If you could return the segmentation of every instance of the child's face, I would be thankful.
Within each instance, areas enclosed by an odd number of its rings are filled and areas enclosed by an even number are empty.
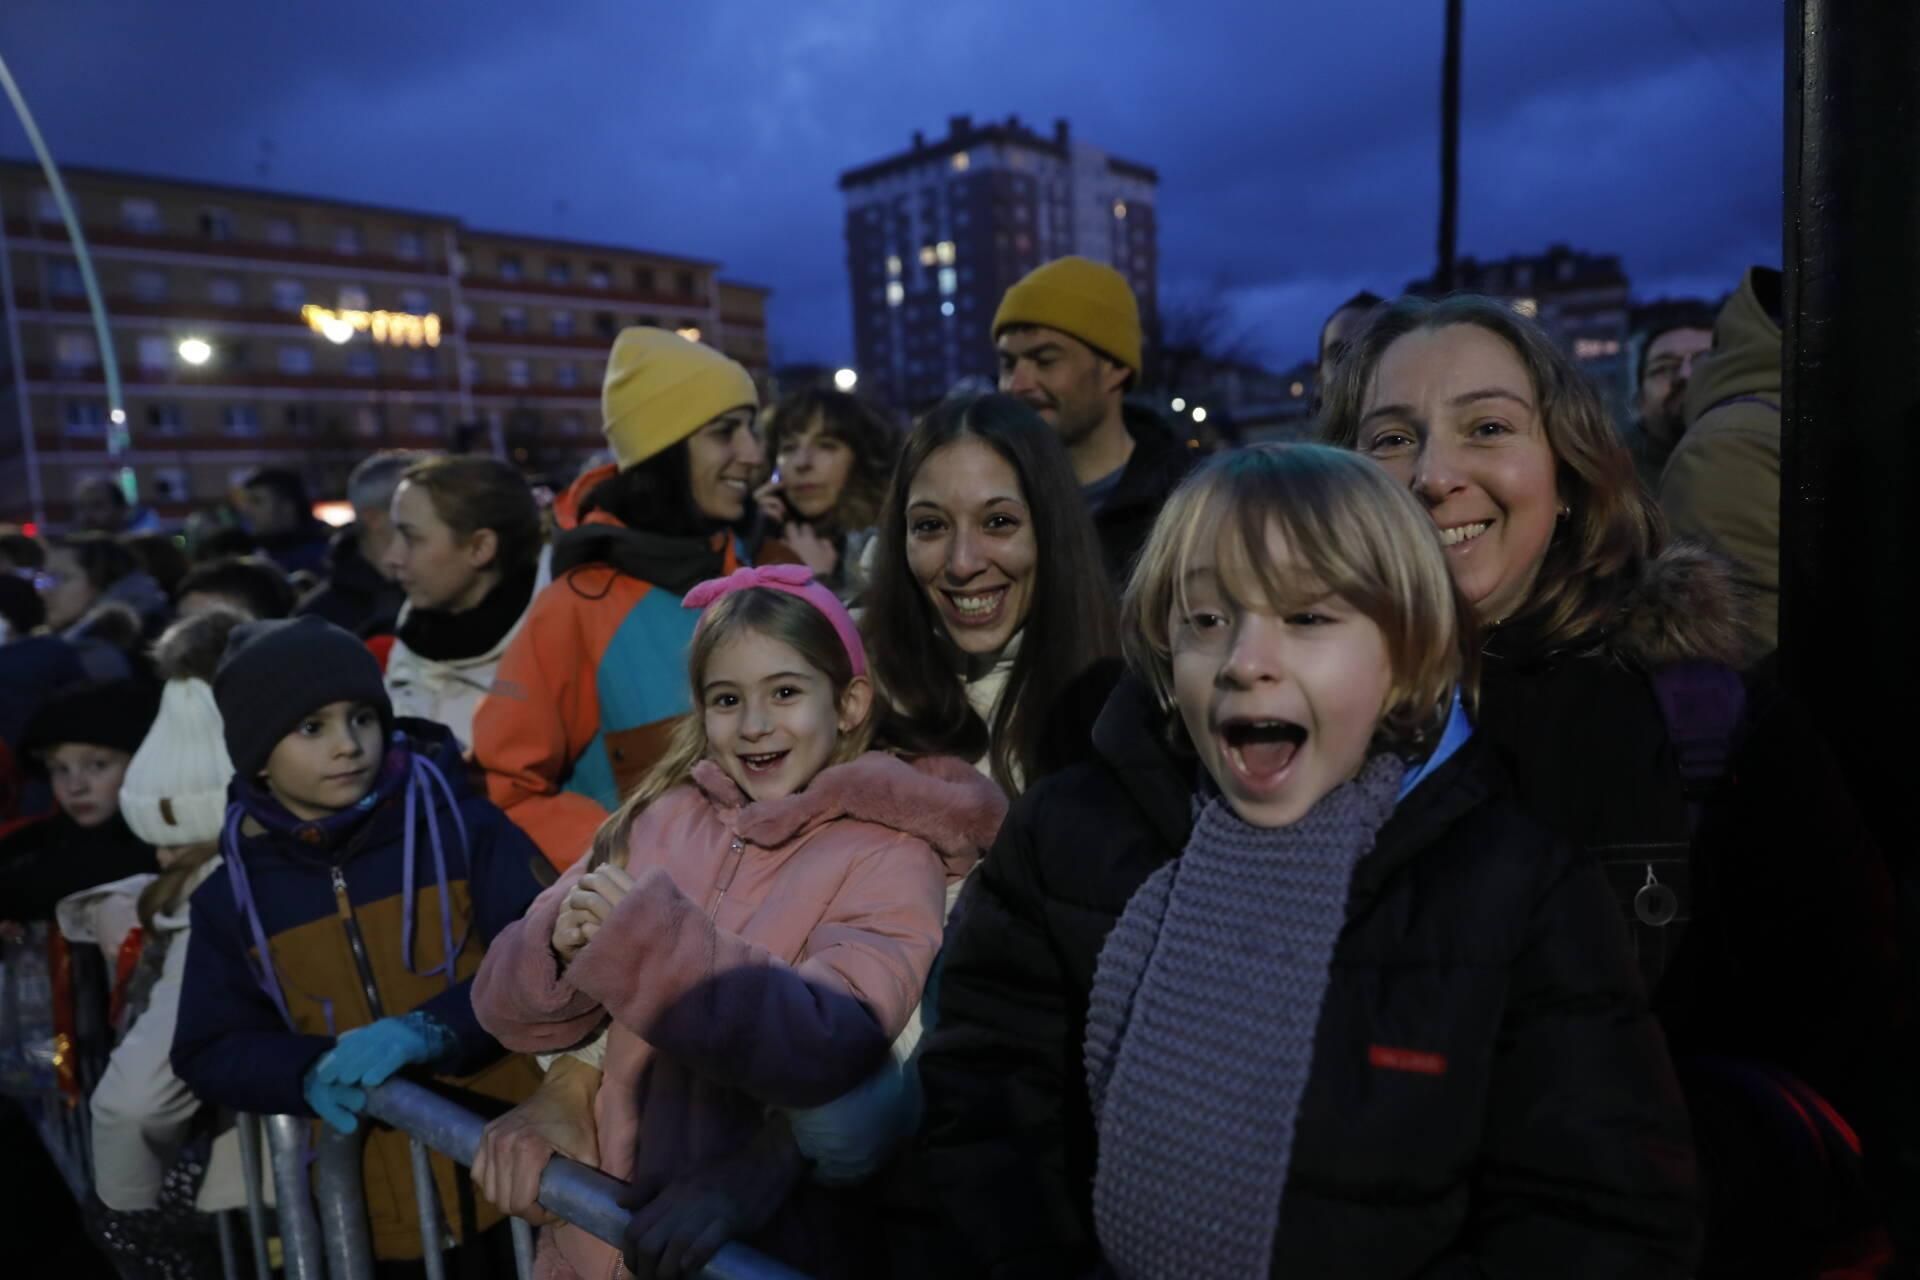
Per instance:
[[[61,810],[81,828],[94,828],[109,822],[118,813],[120,788],[131,757],[127,752],[98,745],[69,743],[57,745],[45,752],[43,757],[49,772],[53,795]]]
[[[1393,682],[1385,635],[1370,619],[1334,596],[1273,606],[1256,591],[1230,591],[1227,585],[1253,576],[1222,569],[1210,556],[1196,561],[1189,576],[1186,598],[1175,602],[1169,628],[1175,693],[1182,719],[1202,762],[1240,818],[1256,827],[1283,827],[1300,819],[1326,794],[1354,777],[1364,763]],[[1291,551],[1277,532],[1270,533],[1267,550],[1285,578]]]
[[[711,756],[751,799],[764,802],[801,791],[832,758],[840,736],[862,724],[871,706],[871,686],[864,677],[855,678],[837,700],[828,676],[810,664],[793,647],[756,631],[745,631],[718,644],[707,664],[700,699]]]
[[[384,757],[385,746],[379,713],[371,705],[360,702],[336,702],[313,711],[275,746],[263,774],[272,794],[296,817],[313,821],[351,807],[369,793]]]

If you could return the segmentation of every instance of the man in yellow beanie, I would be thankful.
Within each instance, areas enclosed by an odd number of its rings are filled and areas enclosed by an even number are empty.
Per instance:
[[[1073,255],[1042,265],[1008,289],[991,326],[998,354],[1000,390],[1028,402],[1056,431],[1066,447],[1097,527],[1110,574],[1117,585],[1123,583],[1165,499],[1191,466],[1191,456],[1156,414],[1125,404],[1124,395],[1139,378],[1142,367],[1142,329],[1136,298],[1123,277],[1109,266]]]

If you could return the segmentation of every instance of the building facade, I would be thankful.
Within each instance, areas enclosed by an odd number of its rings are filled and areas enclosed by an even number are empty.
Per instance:
[[[1486,294],[1506,300],[1519,314],[1533,317],[1592,378],[1617,421],[1625,421],[1631,312],[1629,302],[1630,282],[1617,255],[1591,254],[1556,244],[1539,256],[1517,256],[1486,263],[1463,257],[1456,265],[1456,291]],[[1411,282],[1408,291],[1430,295],[1438,291],[1432,280]]]
[[[533,472],[565,479],[601,446],[598,399],[607,349],[620,327],[649,323],[695,335],[765,373],[765,289],[720,280],[715,263],[641,250],[472,230],[450,215],[92,170],[64,172],[105,302],[125,399],[129,449],[113,459],[102,362],[78,267],[54,202],[36,166],[0,162],[0,204],[10,305],[0,363],[0,520],[68,519],[74,494],[88,482],[132,466],[143,501],[169,516],[224,499],[243,474],[268,463],[300,467],[316,495],[339,495],[355,462],[379,448],[496,449]]]
[[[997,373],[990,332],[991,319],[1006,289],[1033,268],[1060,256],[1078,254],[1112,264],[1132,283],[1149,335],[1158,306],[1157,173],[1073,138],[1065,120],[1043,137],[1014,118],[976,126],[969,116],[954,116],[946,137],[930,142],[916,132],[910,150],[846,172],[838,181],[846,203],[846,250],[853,305],[855,361],[863,389],[899,408],[914,409],[936,401],[967,379],[995,380]]]

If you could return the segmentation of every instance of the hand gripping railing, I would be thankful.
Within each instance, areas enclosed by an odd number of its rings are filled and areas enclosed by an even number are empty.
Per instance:
[[[364,1199],[360,1152],[365,1130],[345,1136],[323,1126],[313,1159],[311,1189],[300,1139],[311,1121],[282,1115],[268,1120],[287,1280],[372,1280],[373,1260]],[[478,1152],[485,1120],[423,1086],[392,1079],[369,1092],[366,1114],[410,1135],[414,1181],[429,1280],[440,1280],[444,1264],[435,1243],[443,1239],[428,1155],[428,1148],[469,1167]],[[539,1203],[551,1213],[619,1248],[631,1211],[619,1203],[626,1184],[556,1154],[547,1164],[540,1182]],[[741,1245],[725,1245],[700,1273],[700,1280],[807,1280],[804,1276]],[[532,1278],[532,1228],[521,1219],[512,1220],[520,1280]]]

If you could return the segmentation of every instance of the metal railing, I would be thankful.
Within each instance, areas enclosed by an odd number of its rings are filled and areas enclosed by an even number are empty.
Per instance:
[[[322,1125],[308,1168],[307,1137],[313,1122],[301,1116],[266,1117],[286,1280],[372,1280],[374,1260],[364,1198],[361,1155],[366,1130],[344,1135]],[[369,1092],[366,1114],[409,1135],[415,1193],[429,1280],[444,1280],[444,1259],[430,1243],[444,1238],[429,1158],[429,1149],[469,1167],[478,1151],[485,1123],[482,1117],[418,1084],[392,1079]],[[539,1203],[551,1213],[619,1248],[631,1211],[619,1203],[625,1183],[557,1155],[549,1161],[540,1180]],[[256,1277],[268,1280],[267,1210],[262,1202],[260,1117],[239,1117],[242,1160],[248,1184],[248,1219]],[[799,1273],[742,1245],[728,1244],[701,1271],[699,1280],[807,1280]],[[533,1230],[523,1219],[511,1219],[520,1280],[532,1280]],[[239,1280],[230,1223],[222,1222],[222,1251],[230,1279]]]

